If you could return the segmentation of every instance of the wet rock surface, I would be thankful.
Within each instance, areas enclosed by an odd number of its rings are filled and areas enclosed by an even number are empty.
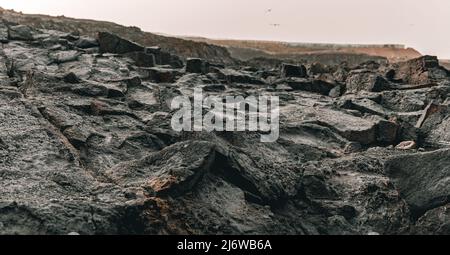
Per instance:
[[[346,66],[326,67],[315,63],[308,76],[306,66],[284,66],[279,68],[209,65],[207,60],[192,58],[186,63],[157,47],[145,47],[111,33],[100,33],[98,38],[42,29],[34,29],[18,24],[3,24],[7,32],[0,55],[0,234],[7,234],[357,234],[449,234],[449,136],[450,124],[448,112],[450,80],[433,58],[425,57],[395,65],[364,65],[351,70]],[[261,143],[259,132],[174,132],[170,125],[174,112],[169,109],[172,98],[181,95],[191,96],[195,87],[202,87],[206,95],[226,96],[271,95],[280,97],[280,138],[274,143]],[[386,75],[388,69],[395,70]]]

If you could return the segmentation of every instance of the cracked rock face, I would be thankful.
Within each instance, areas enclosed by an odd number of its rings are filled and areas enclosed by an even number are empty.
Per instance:
[[[155,45],[141,45],[111,33],[100,33],[98,38],[30,27],[19,24],[0,24],[1,49],[0,58],[0,234],[309,234],[450,234],[448,209],[450,193],[448,181],[450,177],[449,103],[450,80],[447,73],[431,56],[389,66],[367,63],[356,68],[316,64],[308,69],[302,65],[284,65],[280,67],[221,65],[210,59],[190,58],[187,65],[177,56],[163,51]],[[172,98],[181,95],[191,96],[195,87],[204,88],[204,95],[225,96],[271,95],[280,97],[280,138],[274,143],[261,143],[259,132],[174,132],[170,125],[174,112],[169,108]]]

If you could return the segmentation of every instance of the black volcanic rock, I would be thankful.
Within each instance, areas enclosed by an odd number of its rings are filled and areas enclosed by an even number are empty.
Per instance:
[[[360,70],[355,70],[349,73],[346,82],[346,86],[347,92],[351,92],[353,93],[361,91],[378,92],[385,90],[389,90],[390,86],[389,82],[381,76],[366,69]]]
[[[444,68],[439,65],[439,59],[435,56],[424,56],[404,62],[399,63],[394,65],[395,74],[393,75],[393,79],[402,81],[408,84],[426,84],[435,82],[439,80],[445,79],[447,76],[447,72]]]
[[[153,55],[155,59],[155,64],[160,65],[170,65],[175,68],[180,68],[184,65],[182,61],[178,56],[170,54],[170,53],[163,50],[159,47],[155,46],[156,47],[149,47],[145,48],[145,53],[149,55]]]
[[[82,37],[76,41],[75,44],[76,47],[84,49],[96,47],[100,46],[97,40],[98,39],[86,37]]]
[[[420,218],[425,212],[450,203],[450,167],[449,163],[450,155],[450,150],[440,150],[438,151],[395,157],[387,162],[385,167],[388,174],[396,184],[405,199],[411,207],[413,213],[416,218]]]
[[[299,90],[313,92],[325,95],[329,95],[331,91],[332,90],[337,86],[339,86],[335,83],[332,83],[328,81],[316,79],[302,78],[292,78],[280,81],[285,83],[293,89],[295,90]]]
[[[3,43],[7,43],[9,41],[8,36],[8,28],[6,24],[2,23],[0,25],[0,42]]]
[[[315,75],[319,74],[330,73],[332,71],[329,67],[318,62],[314,62],[316,63],[313,63],[309,66],[308,71],[310,74]]]
[[[309,78],[300,65],[286,73],[289,77],[281,77],[279,69],[259,63],[212,64],[205,71],[203,62],[215,63],[206,58],[189,60],[185,69],[181,57],[163,47],[144,47],[109,32],[100,34],[98,47],[82,23],[74,27],[73,20],[68,27],[48,22],[48,26],[76,30],[74,34],[33,27],[32,41],[20,36],[10,38],[0,50],[0,160],[0,234],[144,234],[359,234],[449,234],[448,197],[450,131],[449,110],[450,80],[442,76],[432,57],[396,65],[369,63],[353,68],[344,64],[325,67],[316,63]],[[261,143],[262,131],[175,132],[172,128],[172,117],[178,112],[170,107],[174,97],[184,96],[191,101],[195,87],[201,87],[205,96],[213,96],[223,103],[226,96],[277,96],[279,100],[279,140],[271,143]],[[208,45],[177,42],[188,56],[212,56]],[[6,24],[0,23],[0,33],[5,32]],[[137,29],[127,28],[129,33],[140,33]],[[157,40],[144,45],[160,45]],[[265,113],[257,113],[260,120]]]
[[[191,73],[202,73],[204,74],[208,72],[208,63],[201,59],[197,58],[188,58],[186,61],[186,72]]]
[[[81,81],[77,75],[75,73],[71,72],[67,74],[63,77],[63,79],[66,83],[70,83],[75,84],[80,82]]]
[[[283,63],[281,67],[281,76],[284,77],[293,77],[306,78],[307,76],[307,70],[305,66],[301,65],[297,66],[298,65],[294,65]]]
[[[105,53],[110,53],[123,54],[133,52],[142,52],[144,51],[144,47],[133,42],[124,39],[116,35],[106,32],[99,32],[98,35],[98,40],[100,48],[100,52]]]
[[[8,39],[11,40],[17,40],[30,41],[34,39],[33,36],[33,31],[29,26],[23,25],[18,25],[14,26],[9,26],[8,29]]]
[[[233,83],[252,84],[264,84],[264,82],[260,79],[254,76],[247,72],[235,70],[230,68],[226,68],[222,69],[217,69],[217,73],[219,77],[219,78],[224,80],[228,83]]]
[[[154,67],[155,65],[155,57],[153,54],[149,54],[144,52],[140,52],[136,51],[138,52],[131,52],[126,54],[126,56],[130,57],[135,62],[136,66],[143,67]]]

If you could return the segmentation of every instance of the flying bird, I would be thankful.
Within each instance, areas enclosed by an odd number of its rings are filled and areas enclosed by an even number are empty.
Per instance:
[[[271,24],[269,24],[270,26],[277,27],[281,26],[281,24],[275,23]]]
[[[266,13],[268,13],[272,12],[272,9],[268,9],[267,8]]]

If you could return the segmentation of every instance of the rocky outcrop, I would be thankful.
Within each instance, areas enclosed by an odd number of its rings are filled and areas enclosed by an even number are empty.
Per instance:
[[[9,10],[1,9],[2,11],[0,15],[1,19],[14,23],[28,26],[35,29],[44,29],[55,30],[78,35],[88,36],[91,38],[96,38],[99,32],[108,32],[147,47],[160,46],[166,52],[178,56],[183,59],[190,57],[195,57],[202,58],[215,63],[226,63],[230,64],[235,62],[226,48],[205,43],[182,39],[173,37],[168,37],[143,31],[135,27],[127,27],[109,22],[89,20],[80,20],[64,17],[55,17],[43,15],[29,15],[16,12]]]
[[[384,90],[389,90],[389,83],[381,76],[371,71],[362,69],[364,70],[355,70],[349,73],[347,77],[346,84],[347,92],[357,92],[361,91],[376,92],[380,92]]]
[[[428,211],[439,207],[444,206],[450,202],[450,185],[449,180],[450,172],[449,166],[450,150],[441,150],[432,152],[395,157],[387,162],[385,167],[388,174],[395,183],[400,192],[410,207],[414,217],[419,218]]]
[[[199,73],[204,74],[208,73],[209,65],[208,63],[201,59],[197,58],[188,58],[186,61],[186,72],[191,73]]]
[[[181,67],[182,63],[179,58],[161,50],[162,49],[156,48],[146,48],[136,43],[132,42],[113,34],[106,32],[99,32],[98,37],[99,47],[100,53],[105,53],[124,54],[134,60],[136,65],[140,67],[153,67],[156,63],[159,65],[170,65],[176,67]]]
[[[31,28],[25,25],[16,25],[14,26],[8,26],[8,39],[11,40],[16,40],[31,41],[34,39],[33,36],[33,32]]]
[[[134,52],[142,52],[144,51],[144,47],[119,37],[119,36],[106,32],[100,32],[98,35],[99,47],[101,53],[111,53],[122,54]]]
[[[393,73],[392,78],[398,81],[401,81],[408,84],[426,84],[433,83],[437,80],[447,77],[447,72],[444,68],[439,65],[439,60],[434,56],[425,56],[414,59],[394,65]]]
[[[433,85],[411,84],[405,78],[420,77],[412,68],[404,78],[392,79],[384,75],[392,66],[369,62],[355,68],[342,65],[323,68],[316,64],[307,77],[285,77],[307,74],[303,68],[283,73],[278,69],[265,66],[247,66],[214,64],[205,59],[192,58],[184,64],[179,57],[158,46],[146,47],[113,33],[101,33],[98,39],[89,33],[77,35],[43,28],[47,23],[30,24],[32,39],[26,40],[27,27],[0,23],[0,38],[6,32],[0,52],[0,196],[0,234],[209,234],[417,234],[448,234],[448,140],[448,106],[450,82],[447,76],[433,76]],[[263,144],[260,139],[265,132],[216,131],[176,132],[171,127],[171,120],[176,112],[170,108],[173,98],[181,95],[192,98],[194,88],[203,88],[203,93],[214,97],[261,95],[279,97],[279,140]],[[8,27],[15,29],[13,37],[7,37]],[[437,70],[434,64],[424,64],[430,70]],[[84,20],[79,31],[84,32]]]
[[[307,76],[307,72],[306,67],[302,65],[298,66],[289,64],[283,63],[281,67],[281,76],[284,78],[289,77],[293,77],[306,78]]]
[[[282,84],[286,84],[294,90],[297,90],[313,92],[325,95],[329,95],[332,90],[339,85],[335,83],[333,83],[329,81],[317,79],[297,78],[292,78],[288,79],[283,79],[279,81],[278,82]]]

